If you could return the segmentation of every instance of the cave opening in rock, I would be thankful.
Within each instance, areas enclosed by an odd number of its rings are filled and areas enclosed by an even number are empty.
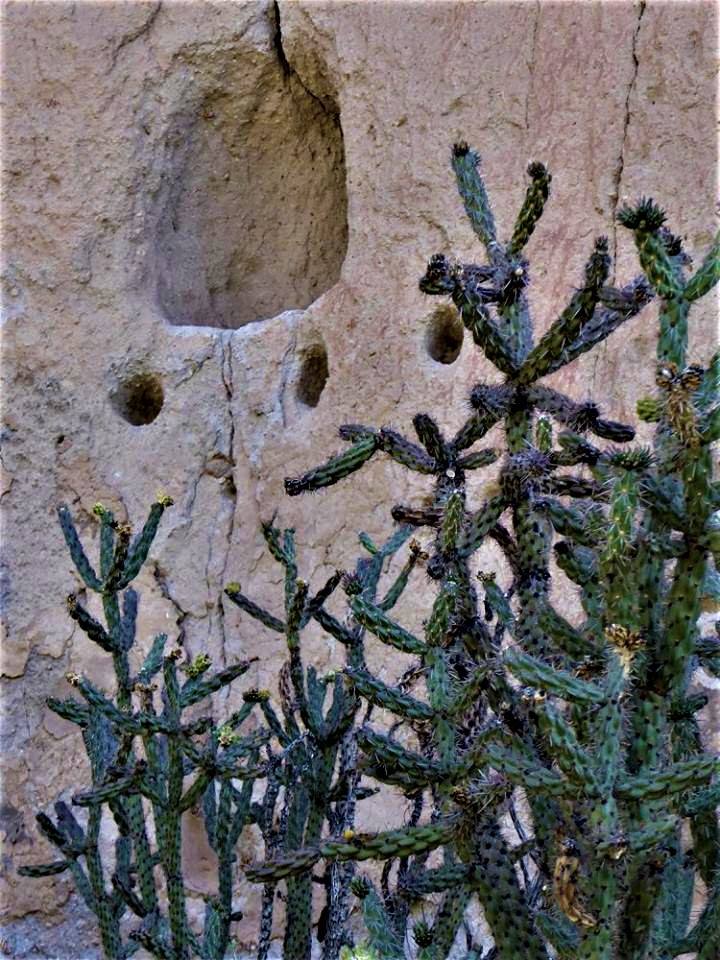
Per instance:
[[[319,344],[309,349],[303,354],[296,389],[296,395],[299,402],[308,407],[317,407],[320,398],[328,379],[329,373],[327,352],[323,344]]]
[[[437,362],[445,364],[453,364],[459,356],[463,344],[464,334],[464,327],[457,310],[453,307],[444,305],[437,308],[433,313],[430,318],[426,333],[426,348],[430,357]]]
[[[163,186],[149,203],[153,235],[148,273],[149,289],[166,320],[173,325],[187,324],[233,328],[289,310],[305,308],[336,283],[347,250],[347,205],[343,140],[338,108],[328,96],[317,97],[294,73],[283,69],[276,55],[228,50],[213,57],[187,55],[193,69],[192,85],[180,85],[175,95],[179,102],[162,140]]]
[[[145,372],[133,374],[120,381],[115,389],[111,394],[111,403],[118,414],[129,423],[135,426],[147,425],[155,420],[163,407],[164,395],[162,384],[159,375]]]

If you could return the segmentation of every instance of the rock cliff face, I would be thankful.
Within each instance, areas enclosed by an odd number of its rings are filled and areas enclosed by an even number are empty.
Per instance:
[[[378,536],[389,528],[389,505],[408,494],[406,477],[383,461],[317,497],[286,501],[281,481],[334,451],[336,424],[352,421],[407,427],[414,412],[428,408],[448,427],[460,426],[468,385],[487,372],[450,308],[431,305],[416,286],[429,255],[441,250],[469,260],[478,255],[449,171],[450,145],[463,138],[479,149],[500,225],[508,232],[524,191],[527,160],[542,160],[554,174],[551,203],[527,250],[533,269],[532,304],[541,330],[565,303],[597,234],[608,234],[620,281],[638,272],[630,237],[612,219],[624,198],[646,193],[661,201],[691,254],[704,252],[715,229],[716,3],[532,3],[160,2],[154,3],[9,3],[4,6],[4,402],[2,503],[4,507],[1,876],[5,937],[14,956],[90,957],[95,930],[64,877],[39,881],[18,879],[16,865],[38,858],[42,845],[32,815],[84,778],[84,756],[74,729],[44,708],[45,696],[65,694],[64,672],[79,669],[102,682],[105,661],[65,616],[62,597],[76,586],[53,511],[60,501],[70,505],[86,537],[93,536],[92,503],[101,499],[121,518],[137,522],[159,489],[176,499],[162,526],[143,587],[141,631],[182,632],[191,654],[206,648],[217,664],[250,652],[260,657],[251,684],[273,686],[283,654],[278,643],[223,603],[221,586],[232,578],[272,609],[280,575],[260,544],[259,523],[278,509],[280,523],[296,526],[303,569],[315,582],[355,555],[357,530]],[[562,387],[574,396],[597,395],[613,419],[633,419],[636,399],[653,388],[654,323],[650,308],[562,374]],[[187,874],[198,895],[204,893],[210,856],[198,826],[188,822]],[[693,329],[693,360],[706,361],[717,338],[711,302]],[[238,937],[251,941],[258,898],[248,888]],[[320,666],[333,662],[331,647],[318,636],[312,654]]]

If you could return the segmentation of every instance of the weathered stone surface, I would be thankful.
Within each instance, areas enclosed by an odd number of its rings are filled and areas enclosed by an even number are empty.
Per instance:
[[[448,167],[450,144],[461,137],[478,148],[502,233],[508,233],[524,191],[527,160],[542,159],[554,173],[552,201],[527,250],[533,269],[532,305],[541,331],[566,303],[597,233],[609,235],[619,281],[638,272],[632,242],[612,220],[623,199],[646,193],[662,202],[691,254],[701,258],[715,229],[716,3],[279,3],[241,3],[6,3],[4,4],[4,391],[3,464],[4,554],[2,875],[0,893],[8,940],[17,956],[91,957],[95,933],[63,877],[41,881],[18,879],[16,865],[38,859],[43,848],[32,815],[83,781],[84,761],[75,731],[46,710],[44,697],[63,693],[68,668],[102,679],[108,664],[64,616],[62,597],[77,586],[53,511],[68,502],[86,539],[96,538],[91,506],[98,499],[137,524],[159,488],[175,497],[140,583],[142,636],[181,629],[192,654],[206,648],[217,664],[250,653],[259,657],[249,682],[272,687],[283,655],[277,639],[222,602],[222,584],[239,578],[248,593],[277,610],[280,572],[264,552],[258,525],[277,509],[280,522],[296,526],[303,573],[315,583],[354,557],[358,529],[379,537],[389,528],[389,505],[424,489],[380,458],[353,480],[311,498],[286,501],[281,481],[337,450],[336,424],[357,420],[408,429],[413,412],[433,409],[447,428],[460,426],[469,384],[489,371],[466,337],[461,348],[451,317],[416,289],[429,255],[441,249],[467,260],[479,257]],[[636,399],[653,388],[654,313],[651,308],[556,378],[574,397],[598,396],[609,417],[632,420]],[[712,302],[694,314],[692,359],[706,361],[717,339]],[[200,895],[207,890],[207,851],[193,829],[188,842],[190,884]],[[333,662],[332,647],[318,634],[307,652],[322,668]],[[241,939],[250,943],[257,891],[246,890]]]

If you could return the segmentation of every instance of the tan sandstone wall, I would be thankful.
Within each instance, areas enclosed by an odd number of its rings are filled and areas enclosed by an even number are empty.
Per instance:
[[[2,763],[0,898],[8,948],[18,956],[92,956],[93,926],[65,879],[19,880],[16,866],[48,855],[32,815],[83,782],[86,762],[76,730],[46,710],[45,696],[66,694],[67,669],[106,678],[107,662],[66,617],[62,598],[78,586],[54,515],[57,503],[69,504],[85,537],[96,542],[91,507],[99,499],[136,524],[159,489],[174,497],[140,584],[142,636],[181,630],[191,654],[206,648],[217,664],[248,654],[260,656],[248,683],[273,687],[283,655],[279,641],[222,601],[222,586],[237,578],[249,594],[278,609],[279,571],[263,550],[258,524],[277,509],[279,522],[296,526],[302,571],[315,584],[355,555],[358,530],[380,537],[389,529],[389,506],[411,492],[405,473],[378,458],[357,478],[308,499],[286,500],[281,481],[337,450],[336,424],[356,420],[408,431],[413,413],[429,409],[450,429],[461,424],[469,385],[490,371],[466,337],[459,352],[454,317],[418,292],[417,282],[431,253],[444,251],[472,261],[480,256],[456,193],[449,164],[450,145],[462,137],[478,148],[501,230],[507,235],[524,192],[528,159],[543,160],[554,174],[551,203],[529,246],[536,325],[542,330],[568,299],[597,233],[609,235],[620,282],[638,272],[632,243],[612,219],[623,200],[645,192],[662,202],[691,255],[702,256],[716,228],[717,3],[523,3],[161,2],[4,3],[3,10],[3,520]],[[654,312],[650,308],[558,378],[574,397],[597,397],[609,417],[633,419],[636,399],[653,388]],[[206,890],[211,864],[198,827],[188,822],[187,870],[194,890]],[[706,362],[717,337],[712,303],[694,315],[691,357]],[[308,653],[322,667],[333,663],[332,645],[317,635]],[[237,935],[249,940],[258,898],[249,890],[239,898],[250,918]]]

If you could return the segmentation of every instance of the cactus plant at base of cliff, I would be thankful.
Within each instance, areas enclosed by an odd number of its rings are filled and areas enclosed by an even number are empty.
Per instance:
[[[443,430],[441,415],[415,415],[413,440],[390,428],[350,423],[339,428],[347,450],[284,484],[291,497],[339,483],[352,490],[353,474],[382,454],[427,479],[430,494],[420,503],[387,505],[397,528],[383,548],[361,534],[365,554],[352,573],[337,572],[315,593],[298,575],[293,531],[263,526],[268,549],[284,571],[283,615],[262,608],[232,583],[227,598],[276,637],[287,655],[278,693],[246,691],[244,708],[219,727],[210,720],[182,721],[181,711],[242,672],[242,664],[206,679],[206,659],[184,664],[188,679],[180,686],[176,655],[164,656],[160,639],[136,676],[128,663],[135,600],[116,600],[142,566],[161,511],[158,505],[137,541],[101,510],[101,571],[95,575],[66,512],[60,518],[75,564],[87,588],[102,594],[107,625],[100,624],[72,597],[69,614],[113,659],[118,684],[114,699],[72,676],[82,699],[53,703],[53,709],[82,726],[92,766],[93,787],[74,798],[90,810],[85,828],[60,804],[57,825],[42,813],[37,821],[64,859],[25,872],[45,876],[68,869],[99,923],[107,957],[129,956],[140,944],[161,957],[222,956],[230,934],[234,848],[244,823],[256,823],[265,843],[265,859],[245,869],[261,901],[258,957],[267,958],[277,897],[285,899],[285,960],[309,960],[314,934],[326,960],[355,956],[444,960],[452,950],[470,960],[666,960],[690,952],[705,960],[720,955],[720,763],[702,744],[697,714],[707,702],[691,688],[696,667],[720,676],[720,636],[700,633],[699,614],[718,591],[720,489],[713,477],[710,447],[720,436],[720,355],[704,367],[687,350],[692,308],[720,279],[718,239],[696,271],[652,199],[621,210],[618,220],[633,233],[643,274],[615,287],[606,238],[596,238],[577,287],[546,331],[536,336],[528,303],[529,264],[523,252],[549,198],[550,174],[540,162],[528,166],[530,182],[508,242],[499,237],[476,152],[460,143],[452,151],[452,168],[471,225],[486,253],[486,264],[462,264],[441,253],[431,258],[419,286],[425,294],[448,298],[498,375],[469,389],[470,414],[454,435]],[[655,394],[638,403],[638,416],[656,427],[651,447],[634,446],[635,429],[607,417],[594,398],[568,398],[544,379],[594,348],[654,299],[659,303]],[[178,851],[182,810],[199,803],[220,868],[202,937],[188,925]],[[371,834],[355,830],[355,805],[382,784],[405,795],[407,822]],[[345,666],[321,677],[303,655],[302,631],[312,622],[338,645]],[[102,808],[110,811],[120,829],[112,891],[106,888],[98,842]],[[421,629],[401,623],[392,610],[406,589],[430,609]],[[578,599],[583,614],[570,623],[550,598],[552,576]],[[383,646],[398,669],[376,676],[365,654],[369,642]],[[388,589],[378,590],[387,559],[405,550],[405,563]],[[489,544],[502,560],[497,571],[477,569],[476,553]],[[707,890],[701,915],[689,922],[695,881]],[[350,914],[354,904],[364,920],[365,937],[355,946]],[[163,709],[155,710],[149,684],[163,670]],[[242,737],[235,731],[255,710],[265,725]],[[482,443],[495,425],[503,430],[502,449]],[[344,595],[348,613],[342,619],[325,605]],[[127,938],[119,921],[125,910],[139,919]],[[152,843],[143,818],[149,804],[157,827]],[[473,907],[482,908],[484,932],[469,923]],[[325,891],[321,914],[313,906],[313,887]],[[486,489],[475,480],[497,463]]]

